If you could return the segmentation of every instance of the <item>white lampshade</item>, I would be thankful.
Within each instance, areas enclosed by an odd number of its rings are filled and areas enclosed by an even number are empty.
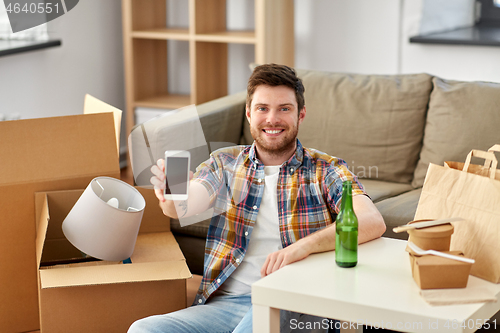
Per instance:
[[[120,261],[129,258],[133,253],[145,206],[145,200],[138,190],[123,181],[108,177],[97,177],[91,181],[63,222],[62,228],[65,236],[75,247],[86,254],[103,260]]]

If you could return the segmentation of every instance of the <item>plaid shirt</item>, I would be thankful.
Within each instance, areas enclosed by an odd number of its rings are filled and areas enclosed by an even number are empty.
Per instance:
[[[200,165],[192,180],[200,183],[206,187],[210,197],[210,207],[214,207],[214,215],[209,226],[205,250],[204,267],[204,275],[193,305],[204,304],[209,297],[241,263],[245,255],[259,210],[264,189],[264,164],[256,158],[255,143],[251,146],[237,146],[218,150],[212,153],[210,159]],[[312,233],[332,223],[339,212],[343,180],[353,180],[353,194],[366,194],[357,179],[348,169],[344,161],[313,149],[303,148],[298,139],[296,153],[287,161],[281,165],[278,178],[277,197],[280,235],[283,248]]]

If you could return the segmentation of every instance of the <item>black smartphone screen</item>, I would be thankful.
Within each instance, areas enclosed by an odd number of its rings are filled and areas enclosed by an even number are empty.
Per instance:
[[[167,157],[166,164],[166,183],[165,194],[187,194],[188,165],[189,158],[185,157]]]

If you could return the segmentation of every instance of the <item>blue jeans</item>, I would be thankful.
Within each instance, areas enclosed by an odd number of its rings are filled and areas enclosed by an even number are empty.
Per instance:
[[[224,333],[252,333],[252,308],[250,295],[237,296],[223,295],[218,295],[209,300],[206,304],[194,306],[174,312],[162,315],[151,316],[134,322],[127,333]],[[281,327],[281,332],[301,333],[304,332],[327,332],[327,329],[311,330],[298,329],[298,327],[308,327],[305,325],[297,325],[298,321],[308,323],[313,321],[320,322],[327,319],[285,311],[281,311],[280,315]]]

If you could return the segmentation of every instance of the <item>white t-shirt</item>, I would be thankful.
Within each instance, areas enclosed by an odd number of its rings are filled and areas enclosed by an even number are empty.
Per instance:
[[[277,205],[277,184],[280,166],[265,166],[265,184],[264,191],[259,210],[244,259],[234,272],[230,275],[220,288],[220,292],[238,295],[247,294],[251,294],[251,284],[255,282],[261,278],[260,271],[268,255],[273,252],[280,250],[282,246],[280,238],[278,210]]]

